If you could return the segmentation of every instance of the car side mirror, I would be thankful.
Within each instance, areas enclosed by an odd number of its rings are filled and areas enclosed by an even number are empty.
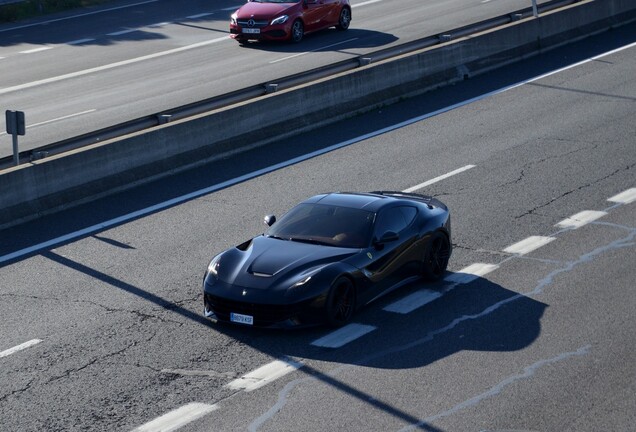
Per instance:
[[[375,239],[374,242],[374,246],[378,247],[382,247],[384,244],[389,243],[395,241],[399,239],[399,234],[395,232],[391,231],[387,231],[379,238],[381,239]]]
[[[276,216],[274,215],[266,215],[264,218],[264,223],[269,226],[272,226],[276,221]]]

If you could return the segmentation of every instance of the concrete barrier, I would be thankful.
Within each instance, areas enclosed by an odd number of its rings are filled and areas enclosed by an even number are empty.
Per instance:
[[[145,181],[169,174],[228,152],[242,151],[305,130],[317,127],[372,108],[486,71],[563,44],[631,21],[636,19],[636,2],[632,0],[587,0],[556,11],[518,21],[496,29],[465,37],[400,57],[376,63],[309,84],[263,96],[254,100],[154,128],[5,170],[0,173],[0,227],[6,227],[28,219]],[[298,125],[292,132],[288,130],[290,124]]]

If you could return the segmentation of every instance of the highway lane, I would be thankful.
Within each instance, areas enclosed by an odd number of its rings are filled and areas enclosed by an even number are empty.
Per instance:
[[[28,341],[41,341],[20,351],[0,357],[0,412],[5,430],[132,430],[184,406],[195,419],[181,430],[325,430],[400,430],[418,424],[423,430],[626,430],[633,424],[634,386],[634,276],[636,213],[633,195],[615,196],[636,186],[634,135],[634,51],[632,47],[475,102],[203,196],[2,265],[0,352]],[[449,281],[433,286],[413,285],[378,302],[355,317],[355,323],[370,327],[368,334],[331,350],[317,342],[331,331],[322,328],[283,333],[208,324],[201,316],[200,278],[209,256],[262,230],[261,215],[282,212],[307,195],[328,190],[406,189],[470,164],[475,166],[420,190],[441,198],[452,207],[455,248]],[[0,233],[3,243],[18,246],[22,236],[30,243],[114,217],[183,193],[197,190],[311,150],[348,139],[349,130],[366,133],[369,125],[424,115],[431,98],[451,102],[454,92],[468,95],[523,72],[538,71],[555,59],[545,57],[362,117],[256,151],[212,163],[197,170]],[[250,392],[240,389],[241,377],[284,357],[303,364],[268,384]],[[444,295],[410,313],[400,314],[384,309],[422,289],[432,289]],[[549,244],[523,256],[505,249],[531,236],[555,237]],[[607,214],[577,229],[564,229],[562,222],[583,211],[603,211]],[[591,41],[553,53],[559,60],[590,48]],[[460,284],[476,263],[481,263],[482,278]],[[622,38],[626,29],[599,39]],[[182,410],[179,419],[190,419]]]
[[[230,1],[196,1],[174,2],[158,0],[150,2],[125,2],[103,8],[105,12],[88,14],[81,12],[41,20],[42,25],[13,24],[0,26],[0,92],[4,109],[22,110],[27,113],[28,135],[22,138],[20,148],[26,150],[122,122],[271,80],[447,30],[527,7],[529,2],[521,0],[500,2],[462,1],[427,2],[409,1],[398,3],[386,1],[354,1],[353,24],[348,32],[329,31],[307,38],[300,46],[255,44],[243,49],[227,38],[229,14],[242,2]],[[7,156],[12,152],[10,138],[0,131],[0,155]],[[0,130],[4,132],[4,119],[0,119]]]

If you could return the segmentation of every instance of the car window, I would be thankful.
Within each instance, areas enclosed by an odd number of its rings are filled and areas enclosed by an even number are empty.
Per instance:
[[[375,213],[359,209],[320,204],[312,204],[304,203],[293,208],[267,230],[266,235],[288,240],[303,241],[313,241],[335,246],[354,248],[361,248],[369,245],[371,229],[375,217]]]
[[[409,226],[413,221],[417,214],[417,209],[410,206],[401,206],[399,207],[395,207],[382,210],[378,215],[375,229],[374,230],[374,235],[379,238],[388,231],[399,233]]]

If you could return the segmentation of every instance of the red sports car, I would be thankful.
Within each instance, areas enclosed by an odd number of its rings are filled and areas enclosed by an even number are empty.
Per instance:
[[[340,30],[348,29],[352,16],[349,0],[248,0],[248,2],[231,15],[230,28],[230,36],[240,43],[244,43],[248,40],[278,40],[299,42],[305,34],[331,27],[335,27]]]

